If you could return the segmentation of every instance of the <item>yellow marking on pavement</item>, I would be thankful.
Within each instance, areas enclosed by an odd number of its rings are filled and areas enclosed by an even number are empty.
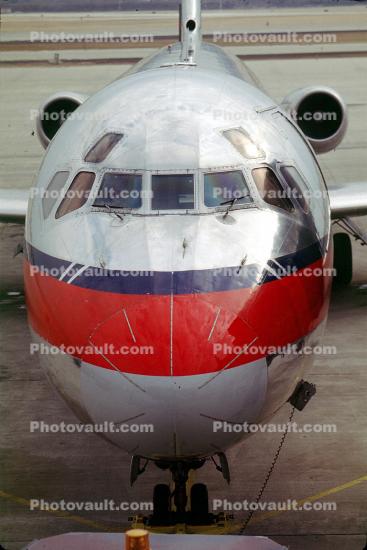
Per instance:
[[[301,499],[296,501],[298,506],[302,506],[305,502],[313,502],[323,498],[330,495],[338,493],[344,490],[355,486],[362,483],[367,480],[367,474],[359,478],[330,489],[324,491],[309,497]],[[290,510],[278,510],[280,511],[275,511],[264,513],[255,518],[250,521],[250,524],[260,523],[266,519],[276,516]]]
[[[367,474],[356,479],[338,486],[331,488],[309,497],[298,500],[294,499],[297,503],[300,506],[307,502],[313,502],[330,495],[338,493],[367,481]],[[86,519],[82,517],[63,512],[47,510],[38,510],[81,524],[89,526],[99,531],[110,532],[116,532],[116,526],[110,528],[105,524]],[[230,533],[235,534],[241,526],[241,524],[229,524],[227,528],[222,528],[215,526],[211,526],[200,528],[189,529],[189,532],[194,532],[204,534],[223,534]],[[10,494],[0,490],[0,497],[4,498],[21,505],[30,508],[30,500]],[[250,520],[250,524],[254,524],[259,523],[269,518],[277,516],[291,510],[279,510],[262,514]],[[151,528],[152,532],[166,532],[170,529],[164,528]],[[193,476],[189,483],[192,484],[196,476]]]
[[[367,481],[367,474],[356,479],[338,486],[331,488],[309,497],[298,500],[294,499],[299,506],[307,502],[312,502],[323,498],[329,495],[335,494],[360,484]],[[242,525],[241,523],[229,523],[228,527],[209,526],[208,528],[204,528],[201,532],[203,534],[235,534],[238,532]],[[279,515],[291,510],[277,510],[279,511],[274,511],[263,513],[251,519],[248,525],[259,523],[265,520]]]

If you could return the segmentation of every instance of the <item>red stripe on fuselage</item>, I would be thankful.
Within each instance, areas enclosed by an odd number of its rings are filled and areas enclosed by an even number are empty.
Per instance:
[[[60,281],[53,277],[36,273],[31,274],[30,265],[26,260],[24,266],[27,301],[30,324],[35,332],[52,345],[65,348],[66,352],[96,366],[144,375],[178,376],[211,373],[248,363],[266,355],[263,350],[268,347],[285,346],[298,340],[313,331],[324,319],[327,313],[331,282],[331,276],[300,276],[307,270],[331,266],[332,252],[327,257],[318,261],[297,273],[253,288],[197,294],[165,296],[157,295],[127,295],[87,289]],[[251,349],[241,353],[241,349],[252,343]]]

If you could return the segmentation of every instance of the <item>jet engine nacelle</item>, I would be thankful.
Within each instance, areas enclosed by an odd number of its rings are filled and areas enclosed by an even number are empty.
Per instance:
[[[36,128],[39,139],[45,150],[50,142],[62,125],[82,103],[86,100],[88,96],[73,92],[59,92],[47,98],[41,105],[38,112],[36,120]]]
[[[296,90],[287,96],[286,96],[281,105],[286,112],[290,115],[305,135],[316,154],[320,154],[328,152],[336,148],[342,141],[346,133],[348,120],[346,104],[339,94],[334,90],[328,87],[312,86]]]

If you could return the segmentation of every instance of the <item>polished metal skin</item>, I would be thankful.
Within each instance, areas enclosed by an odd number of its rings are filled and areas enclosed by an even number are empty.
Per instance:
[[[200,0],[194,0],[189,2],[183,2],[180,8],[180,33],[182,45],[181,60],[184,63],[194,63],[201,46],[202,35],[201,24],[201,4]]]
[[[40,355],[48,378],[83,422],[141,423],[155,426],[152,433],[107,433],[103,436],[129,453],[169,461],[207,457],[224,450],[249,434],[213,430],[213,423],[219,420],[230,424],[262,422],[270,417],[286,402],[312,363],[312,355],[301,353],[308,345],[311,349],[319,343],[327,314],[331,277],[323,269],[332,265],[329,197],[314,153],[304,136],[284,111],[256,86],[256,79],[240,62],[215,45],[201,44],[198,2],[187,2],[182,11],[182,41],[141,62],[125,75],[82,103],[73,117],[65,122],[49,144],[29,207],[26,225],[27,255],[25,278],[30,322],[35,341],[60,348],[69,346],[83,351]],[[295,203],[291,212],[269,204],[259,192],[252,170],[267,166],[285,186],[281,173],[282,166],[295,166],[302,177],[303,192],[309,197],[307,211]],[[140,207],[129,211],[93,206],[105,172],[141,175],[144,195]],[[153,210],[151,201],[152,179],[155,174],[188,174],[194,178],[194,209]],[[204,174],[238,170],[245,178],[252,202],[208,207],[205,202]],[[68,188],[80,170],[96,174],[89,198],[81,207],[57,219],[56,214]],[[123,133],[123,137],[102,162],[86,162],[86,154],[108,133]],[[42,198],[56,172],[69,172],[62,192],[45,218]],[[102,344],[153,346],[153,355],[121,356],[97,351]],[[253,154],[244,155],[224,137],[223,131],[240,128],[247,134]],[[269,352],[269,347],[295,345],[296,353]],[[88,274],[90,268],[103,270],[98,276]],[[89,355],[83,350],[88,344],[93,350]],[[116,272],[124,272],[126,277],[115,277]],[[186,22],[196,20],[195,29]],[[214,345],[223,346],[217,354]]]

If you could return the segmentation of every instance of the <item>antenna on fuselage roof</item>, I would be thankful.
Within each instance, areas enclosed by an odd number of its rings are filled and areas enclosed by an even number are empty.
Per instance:
[[[201,0],[182,0],[180,7],[180,30],[179,34],[182,47],[181,56],[181,63],[195,64],[196,57],[200,48],[202,39],[201,28]]]

